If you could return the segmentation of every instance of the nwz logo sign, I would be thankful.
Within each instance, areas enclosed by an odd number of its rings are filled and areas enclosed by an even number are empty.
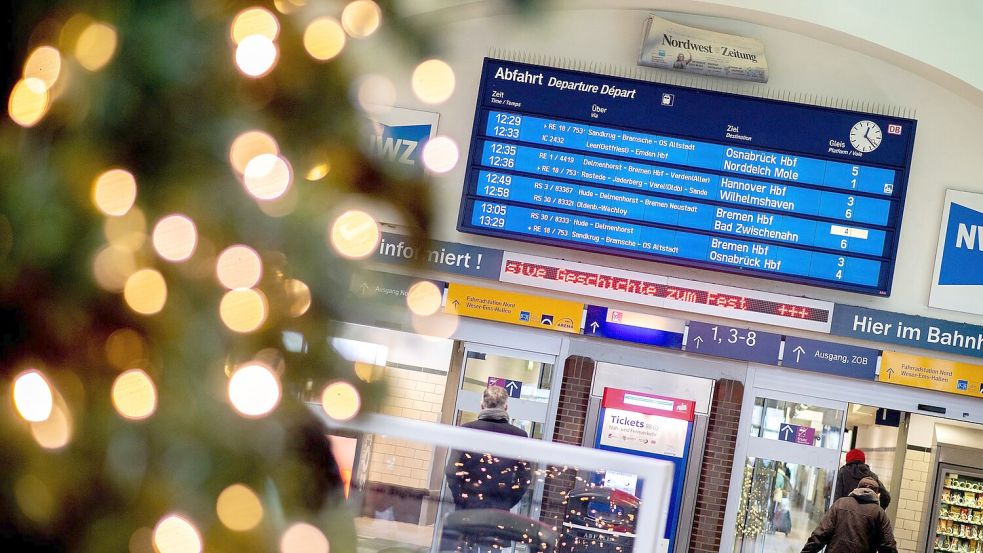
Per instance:
[[[983,213],[954,202],[950,205],[949,217],[939,276],[938,285],[983,285],[983,256],[979,253],[983,251]]]
[[[431,125],[392,126],[377,124],[375,126],[376,133],[368,136],[368,152],[375,157],[415,168],[419,163],[422,146],[429,137],[432,129]]]

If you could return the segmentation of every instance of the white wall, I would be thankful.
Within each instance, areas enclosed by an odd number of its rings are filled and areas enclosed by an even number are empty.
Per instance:
[[[669,13],[660,14],[681,23],[759,38],[766,46],[772,80],[765,85],[732,81],[690,79],[655,69],[635,67],[645,9],[565,9],[582,3],[561,4],[531,18],[516,18],[495,3],[473,2],[412,18],[441,46],[441,57],[451,64],[457,76],[457,89],[448,102],[436,107],[420,104],[408,87],[408,71],[404,68],[390,74],[397,85],[397,106],[441,112],[439,133],[456,139],[465,158],[470,136],[482,59],[493,48],[538,54],[546,63],[570,60],[626,68],[654,78],[666,77],[746,93],[809,95],[914,108],[918,125],[892,297],[879,298],[824,289],[580,252],[457,233],[455,226],[461,198],[464,164],[434,180],[436,205],[434,234],[436,238],[701,280],[908,313],[983,324],[983,317],[927,308],[927,302],[946,187],[983,193],[983,178],[976,163],[983,148],[983,104],[920,76],[925,65],[896,54],[881,56],[909,66],[905,68],[847,48],[793,32],[730,19]],[[730,7],[715,8],[708,3],[676,2],[672,8],[691,6],[705,12],[752,14]],[[905,2],[906,8],[888,18],[875,35],[892,35],[891,17],[909,12],[911,2]],[[791,27],[823,37],[823,27],[801,22]],[[857,46],[844,32],[827,31],[829,40]],[[356,45],[367,60],[374,59],[370,42]],[[830,7],[820,11],[826,20],[834,18]],[[759,7],[775,7],[779,2],[757,2]],[[887,50],[873,47],[870,52],[879,56]],[[842,24],[852,32],[861,32],[855,25]],[[373,71],[387,73],[388,68],[375,66]],[[776,20],[774,15],[760,19]]]

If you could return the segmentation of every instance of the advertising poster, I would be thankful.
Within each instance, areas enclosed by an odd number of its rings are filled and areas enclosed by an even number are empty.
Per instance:
[[[944,206],[932,286],[929,301],[931,307],[976,314],[983,314],[983,231],[983,195],[974,193],[951,190],[947,190]]]
[[[426,141],[435,136],[439,114],[431,112],[394,107],[385,110],[381,109],[367,114],[369,121],[366,143],[368,154],[391,162],[415,175],[421,175],[425,172],[421,160],[422,150]]]

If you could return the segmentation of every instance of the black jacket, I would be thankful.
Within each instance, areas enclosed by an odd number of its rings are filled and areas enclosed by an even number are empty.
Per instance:
[[[861,479],[865,477],[870,477],[876,479],[880,488],[880,505],[884,510],[890,505],[891,498],[887,490],[876,474],[872,472],[867,464],[859,461],[853,461],[842,466],[839,470],[837,476],[837,481],[834,492],[834,501],[842,497],[849,495],[858,485]]]
[[[891,524],[885,512],[877,503],[876,495],[871,489],[859,488],[846,497],[836,500],[827,512],[802,549],[802,553],[818,553],[825,545],[827,553],[898,553]]]
[[[483,508],[492,508],[508,510],[520,501],[530,483],[531,471],[528,464],[524,461],[467,451],[452,451],[445,472],[455,505],[458,509]],[[482,412],[477,420],[463,425],[464,427],[519,436],[528,437],[525,431],[509,423],[507,416],[499,410],[487,410]]]

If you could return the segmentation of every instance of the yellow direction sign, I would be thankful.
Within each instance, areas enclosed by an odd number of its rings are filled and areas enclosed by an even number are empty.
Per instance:
[[[506,291],[452,283],[448,286],[447,299],[444,311],[462,316],[503,322],[507,323],[572,333],[581,333],[584,305],[580,303]]]
[[[983,396],[983,366],[947,360],[895,352],[883,351],[878,381],[977,397]]]

